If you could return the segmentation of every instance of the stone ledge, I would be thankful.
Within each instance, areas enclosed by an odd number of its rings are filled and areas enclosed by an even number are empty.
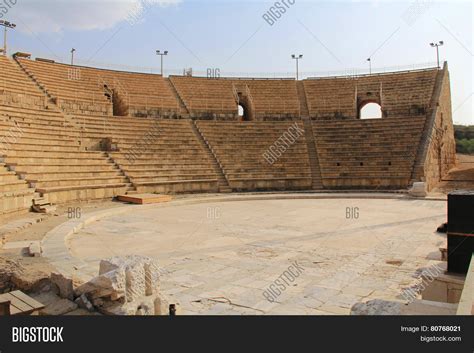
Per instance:
[[[464,287],[461,296],[457,311],[457,315],[474,315],[474,257],[473,255],[471,262],[468,274],[466,278]]]

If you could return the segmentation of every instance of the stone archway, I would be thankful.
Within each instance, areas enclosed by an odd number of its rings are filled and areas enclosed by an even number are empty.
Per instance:
[[[382,118],[383,116],[383,111],[381,106],[378,100],[366,100],[358,104],[357,117],[359,119],[369,119]]]
[[[238,106],[239,112],[239,119],[242,121],[250,121],[254,120],[254,116],[252,106],[250,101],[249,98],[241,93],[238,94],[239,98],[239,102]]]

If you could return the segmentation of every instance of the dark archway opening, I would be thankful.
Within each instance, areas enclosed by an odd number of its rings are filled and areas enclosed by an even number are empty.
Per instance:
[[[253,120],[252,114],[250,109],[249,106],[248,97],[244,96],[239,93],[238,115],[240,121],[249,121]]]

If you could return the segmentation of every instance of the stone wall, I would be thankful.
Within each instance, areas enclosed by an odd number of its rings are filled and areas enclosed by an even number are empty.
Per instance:
[[[13,190],[7,193],[1,193],[0,212],[0,223],[4,221],[11,216],[17,215],[28,212],[32,205],[32,201],[34,197],[33,189],[28,189],[24,190]]]
[[[58,99],[57,102],[58,106],[66,113],[69,114],[92,115],[102,115],[111,116],[113,112],[113,108],[112,103],[108,104],[97,103],[89,102],[83,102],[79,101],[62,99]]]
[[[426,158],[424,159],[423,172],[421,179],[426,182],[427,191],[431,190],[440,182],[442,177],[456,164],[456,147],[454,135],[454,129],[452,120],[451,101],[450,84],[449,73],[446,65],[441,73],[442,77],[439,89],[435,94],[440,94],[436,97],[434,97],[433,116],[431,117],[434,121],[431,131],[427,130],[428,138],[426,142]]]
[[[0,104],[9,106],[25,108],[44,109],[46,105],[46,98],[38,95],[34,95],[19,93],[12,92],[0,89]]]

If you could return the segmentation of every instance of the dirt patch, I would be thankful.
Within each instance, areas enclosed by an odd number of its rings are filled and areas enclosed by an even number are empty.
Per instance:
[[[11,255],[9,259],[2,256],[0,259],[0,292],[3,293],[15,290],[21,290],[28,293],[46,289],[50,286],[50,282],[49,277],[52,270],[53,270],[51,266],[43,261],[36,259],[33,261],[27,259],[15,258]]]
[[[51,272],[55,272],[55,268],[48,263],[47,259],[40,257],[31,257],[25,256],[21,248],[13,249],[0,249],[0,293],[4,293],[9,291],[18,289],[27,292],[33,292],[47,290],[50,283],[49,279]],[[28,241],[38,241],[42,240],[45,234],[57,226],[69,220],[72,214],[71,209],[78,210],[74,214],[82,217],[85,213],[122,206],[123,203],[107,201],[103,202],[86,203],[60,206],[55,213],[41,218],[41,221],[35,221],[38,215],[32,214],[24,215],[14,219],[10,219],[8,224],[1,227],[5,230],[2,233],[5,243]],[[19,228],[7,227],[14,223],[19,223]],[[28,223],[28,219],[34,220]],[[25,222],[21,222],[24,218]]]
[[[35,223],[30,226],[15,232],[5,235],[5,240],[9,242],[35,240],[42,240],[45,234],[57,226],[71,219],[80,219],[86,213],[123,206],[124,203],[108,201],[103,202],[85,203],[80,203],[72,205],[62,205],[58,207],[55,213],[47,216],[40,222]]]

